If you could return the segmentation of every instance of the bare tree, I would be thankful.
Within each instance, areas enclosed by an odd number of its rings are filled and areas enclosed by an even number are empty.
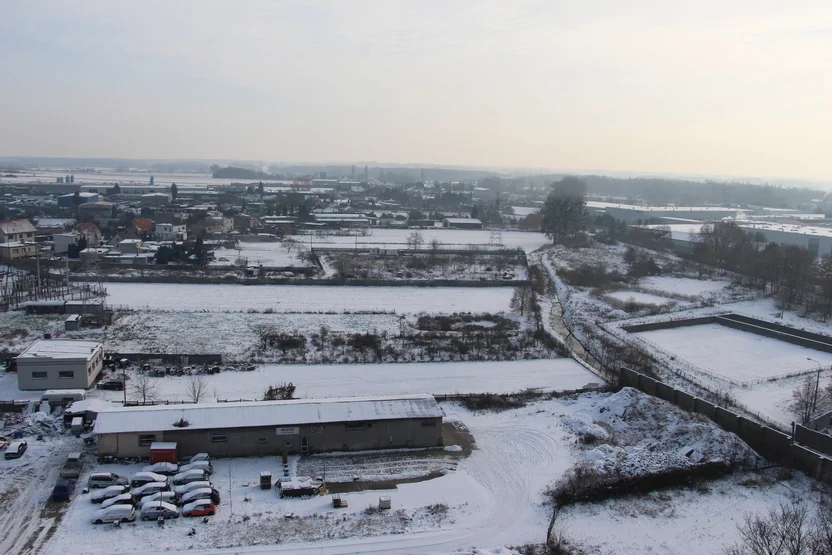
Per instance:
[[[146,374],[138,374],[131,382],[130,389],[132,394],[143,404],[156,399],[158,384],[158,380],[155,379]]]
[[[510,302],[510,306],[513,310],[517,311],[523,316],[527,310],[531,310],[533,308],[534,298],[534,294],[530,285],[526,284],[515,288],[514,293]]]
[[[300,243],[298,240],[291,238],[287,238],[283,240],[283,247],[289,254],[294,250],[298,249],[300,247]]]
[[[256,324],[250,326],[251,331],[257,336],[261,350],[265,350],[270,346],[278,332],[277,328],[271,325],[265,324]]]
[[[418,231],[414,231],[407,237],[407,245],[409,249],[414,250],[419,249],[424,242],[424,238],[422,234]]]
[[[186,393],[192,402],[198,403],[201,397],[203,397],[207,392],[208,382],[204,375],[194,374],[189,376],[186,389]]]
[[[742,524],[738,526],[740,541],[726,550],[726,555],[814,555],[815,551],[811,551],[812,537],[811,523],[807,506],[800,503],[781,504],[779,508],[771,508],[766,515],[749,514],[745,516]]]
[[[792,394],[792,400],[790,406],[799,423],[805,425],[810,422],[813,414],[813,406],[816,393],[816,378],[813,376],[808,376],[799,387],[794,390]]]

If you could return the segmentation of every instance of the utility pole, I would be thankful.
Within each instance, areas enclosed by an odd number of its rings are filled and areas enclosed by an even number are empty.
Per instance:
[[[807,357],[807,360],[811,361],[817,364],[818,366],[816,377],[816,382],[814,390],[812,403],[811,407],[813,414],[817,409],[817,402],[819,391],[819,386],[820,376],[822,369],[821,364],[817,361],[811,358]]]

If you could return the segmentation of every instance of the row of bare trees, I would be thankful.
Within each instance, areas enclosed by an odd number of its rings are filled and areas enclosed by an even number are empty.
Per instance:
[[[733,222],[718,222],[702,226],[698,242],[693,246],[691,254],[694,260],[705,266],[714,266],[741,274],[750,285],[774,294],[782,309],[802,310],[804,314],[818,313],[825,319],[832,315],[832,257],[828,254],[818,258],[816,253],[799,246],[767,243],[762,233],[750,233]]]
[[[160,391],[160,380],[145,373],[140,373],[133,378],[130,382],[130,393],[142,404],[152,403],[158,399]],[[197,403],[206,396],[208,389],[208,381],[204,375],[196,374],[191,374],[187,379],[185,394],[186,398],[193,403]]]

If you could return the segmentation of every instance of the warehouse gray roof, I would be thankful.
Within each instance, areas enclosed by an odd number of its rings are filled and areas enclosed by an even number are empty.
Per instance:
[[[102,344],[96,341],[65,339],[39,339],[20,354],[16,359],[31,359],[86,360],[90,360],[96,351]]]
[[[307,400],[216,403],[187,405],[162,405],[127,408],[115,408],[99,412],[95,426],[95,433],[157,432],[161,431],[276,426],[420,418],[436,418],[444,416],[444,412],[431,395],[417,395],[386,397],[340,398]],[[188,427],[178,427],[173,425],[183,419],[188,422]]]

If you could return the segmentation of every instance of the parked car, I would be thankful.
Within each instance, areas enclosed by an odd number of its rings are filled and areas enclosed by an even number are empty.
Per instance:
[[[174,492],[180,496],[185,494],[196,489],[203,488],[215,488],[212,482],[204,480],[199,480],[201,481],[196,481],[177,486],[174,487]]]
[[[136,515],[135,508],[131,505],[112,505],[112,506],[96,511],[91,519],[93,524],[99,524],[111,522],[121,522],[123,523],[135,521]]]
[[[216,505],[220,505],[220,496],[218,490],[211,488],[198,488],[187,493],[181,496],[180,501],[180,505],[185,505],[197,500],[204,499],[209,499]]]
[[[101,390],[105,390],[124,391],[124,382],[119,379],[107,379],[99,382],[96,386],[96,388]]]
[[[208,473],[204,470],[195,469],[184,472],[181,472],[175,475],[171,478],[171,482],[175,485],[180,485],[195,481],[203,481],[208,479]]]
[[[176,503],[178,496],[175,492],[169,491],[163,491],[146,495],[142,497],[139,501],[140,506],[146,503],[156,501],[163,501],[169,503]]]
[[[153,472],[138,472],[131,478],[130,483],[133,488],[138,487],[148,483],[155,482],[167,482],[168,479],[167,476]]]
[[[127,478],[114,473],[93,473],[88,480],[88,487],[93,489],[104,488],[115,485],[128,485],[129,483]]]
[[[77,479],[80,475],[83,465],[81,452],[68,454],[60,474],[60,478],[71,479]]]
[[[53,489],[52,496],[52,500],[57,502],[64,501],[69,501],[71,495],[75,489],[75,481],[73,480],[62,479],[58,481]]]
[[[199,460],[187,464],[179,468],[179,473],[186,472],[190,470],[204,470],[209,474],[213,474],[213,467],[210,461],[204,460]]]
[[[196,454],[191,457],[190,458],[186,464],[190,464],[199,461],[206,461],[210,460],[210,457],[208,453],[201,452]]]
[[[194,517],[214,515],[216,514],[216,505],[209,499],[199,499],[183,506],[182,511],[182,515],[186,517]]]
[[[179,467],[177,464],[168,462],[159,462],[154,464],[143,467],[143,472],[149,472],[159,474],[166,476],[174,475],[179,472]]]
[[[127,485],[115,485],[106,487],[97,491],[93,492],[90,499],[92,503],[102,503],[107,500],[123,494],[129,493],[130,487]]]
[[[167,519],[173,519],[178,518],[179,514],[178,508],[174,505],[163,501],[152,501],[141,505],[140,514],[142,520],[155,520],[161,517]]]
[[[103,509],[109,507],[116,505],[125,505],[136,506],[136,501],[130,493],[124,493],[103,501],[101,505]]]
[[[168,491],[170,488],[166,482],[149,482],[132,490],[132,495],[135,499],[139,499],[144,496],[147,495],[164,491]]]
[[[14,441],[9,444],[4,455],[4,459],[14,459],[22,457],[28,448],[28,443],[25,441]]]

